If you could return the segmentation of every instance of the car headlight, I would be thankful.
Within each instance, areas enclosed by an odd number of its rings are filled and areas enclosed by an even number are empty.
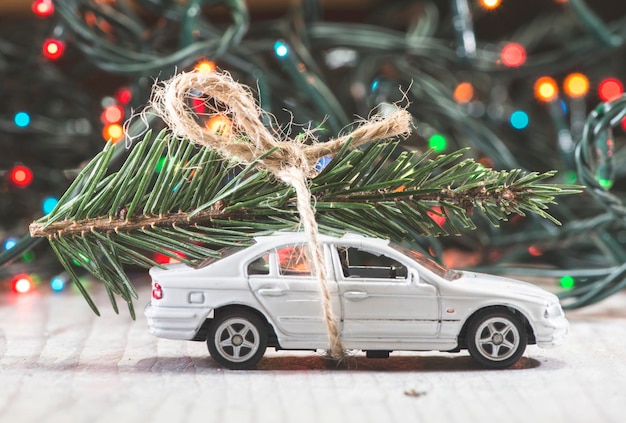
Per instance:
[[[558,302],[547,305],[545,310],[544,313],[544,317],[546,318],[550,318],[559,317],[563,315],[563,310],[560,304],[560,303],[559,304]]]

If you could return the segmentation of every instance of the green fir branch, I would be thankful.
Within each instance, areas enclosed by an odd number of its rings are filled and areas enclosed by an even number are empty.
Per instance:
[[[52,212],[31,225],[32,236],[47,236],[53,249],[94,312],[98,312],[86,289],[82,286],[71,264],[77,262],[104,283],[113,308],[117,312],[116,296],[123,298],[134,318],[133,301],[137,295],[124,270],[126,264],[144,267],[159,266],[152,258],[156,252],[192,265],[208,257],[218,257],[222,247],[251,243],[254,236],[285,230],[299,230],[299,221],[294,190],[253,165],[241,168],[219,157],[215,152],[172,137],[167,131],[162,131],[153,141],[150,133],[135,146],[119,170],[112,171],[113,148],[109,145],[86,166],[67,193],[78,190],[75,196],[64,195]],[[547,211],[555,196],[577,192],[579,187],[543,183],[555,172],[493,171],[470,159],[462,159],[463,151],[437,156],[404,151],[392,161],[398,143],[383,142],[372,144],[364,150],[342,149],[318,176],[309,181],[320,230],[325,233],[339,234],[349,231],[401,241],[423,235],[457,234],[475,227],[471,217],[478,209],[494,224],[507,219],[510,214],[533,213],[558,223]],[[433,218],[437,214],[446,218],[440,227]],[[164,156],[165,164],[159,172],[157,168]]]

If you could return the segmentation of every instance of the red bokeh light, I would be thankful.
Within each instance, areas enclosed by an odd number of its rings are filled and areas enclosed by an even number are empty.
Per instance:
[[[17,165],[11,169],[9,174],[11,182],[18,187],[23,188],[29,186],[33,179],[33,173],[31,169],[26,166],[22,165]]]
[[[124,114],[124,110],[121,106],[117,105],[112,105],[106,107],[103,112],[101,118],[104,124],[118,123],[123,120]]]
[[[517,43],[507,43],[503,48],[501,52],[501,58],[502,62],[505,66],[512,67],[518,67],[525,63],[526,57],[526,53],[525,48],[521,45]]]
[[[606,101],[611,101],[621,96],[624,92],[624,87],[622,83],[619,79],[615,78],[607,78],[600,82],[598,89],[598,94],[601,100]]]
[[[43,53],[46,58],[50,60],[57,60],[62,57],[65,49],[65,45],[62,41],[54,39],[48,39],[44,42],[43,49]]]
[[[38,16],[43,18],[51,16],[54,12],[54,6],[51,0],[35,0],[32,4],[32,9],[34,13]]]

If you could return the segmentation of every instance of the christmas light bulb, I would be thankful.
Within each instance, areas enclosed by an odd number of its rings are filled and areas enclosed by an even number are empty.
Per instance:
[[[106,107],[102,113],[101,118],[104,124],[109,124],[118,123],[123,120],[124,114],[124,110],[121,106],[117,105],[111,105]]]
[[[66,282],[66,278],[64,278],[60,275],[57,275],[51,279],[50,284],[51,289],[56,292],[62,291],[64,289]]]
[[[132,90],[126,87],[122,88],[118,89],[115,94],[115,99],[119,104],[124,105],[128,104],[132,99]]]
[[[600,82],[598,89],[598,95],[602,101],[608,102],[613,100],[621,96],[624,92],[624,88],[622,83],[619,79],[615,78],[607,78]]]
[[[32,4],[32,11],[38,16],[43,18],[51,16],[54,12],[54,6],[51,0],[35,0]]]
[[[556,81],[550,77],[547,76],[537,79],[534,86],[535,97],[539,100],[543,102],[547,102],[554,101],[558,96],[558,87]]]
[[[124,136],[124,129],[120,124],[116,123],[111,123],[113,124],[106,125],[103,130],[103,138],[108,141],[115,143],[121,140]]]
[[[442,226],[446,223],[446,218],[443,214],[442,216],[442,211],[441,207],[437,206],[436,206],[432,208],[432,211],[428,211],[427,214],[438,226]]]
[[[215,71],[216,67],[215,63],[211,61],[204,60],[197,63],[194,69],[196,72],[203,73],[211,73]]]
[[[566,275],[565,275],[560,278],[560,286],[565,289],[570,289],[574,287],[575,285],[575,280],[572,276]]]
[[[524,129],[528,126],[529,122],[529,117],[527,113],[521,110],[515,110],[511,115],[509,120],[511,125],[514,129],[520,130]]]
[[[283,58],[287,56],[289,54],[289,50],[286,44],[282,41],[277,41],[274,45],[274,49],[275,53],[279,58]]]
[[[15,114],[13,119],[16,126],[23,128],[29,126],[31,122],[31,118],[29,114],[27,112],[21,111]]]
[[[12,287],[14,292],[22,294],[31,291],[32,287],[33,287],[33,283],[31,279],[28,275],[21,274],[15,277],[12,282]]]
[[[56,206],[58,202],[58,198],[54,197],[48,197],[43,200],[42,205],[42,210],[44,214],[48,214],[52,212]]]
[[[468,82],[460,82],[456,87],[453,93],[453,98],[456,102],[460,104],[464,104],[469,103],[472,99],[474,95],[474,89],[472,84]]]
[[[500,6],[501,2],[501,0],[480,0],[480,5],[484,8],[490,10],[496,9],[496,8]]]
[[[230,135],[232,128],[232,123],[230,119],[223,115],[220,114],[213,116],[207,121],[206,126],[208,129],[224,137],[228,137]]]
[[[8,237],[4,242],[3,246],[5,250],[9,250],[14,247],[18,243],[18,239],[14,237]]]
[[[445,137],[441,134],[434,134],[428,139],[429,147],[431,148],[436,152],[442,152],[446,149],[447,141]]]
[[[43,53],[46,58],[50,60],[55,61],[61,58],[65,50],[65,45],[62,41],[55,39],[48,39],[44,42],[43,49]]]
[[[505,66],[512,67],[518,67],[524,64],[526,57],[526,53],[525,48],[521,45],[517,43],[507,43],[503,48],[501,52],[501,58],[502,62]]]
[[[566,94],[570,97],[574,98],[578,98],[582,97],[588,93],[589,87],[589,80],[584,74],[580,73],[571,73],[566,77],[564,81],[563,88]]]
[[[16,186],[20,188],[24,188],[28,186],[32,182],[33,178],[33,173],[29,167],[22,165],[17,165],[10,170],[9,175],[11,182]]]

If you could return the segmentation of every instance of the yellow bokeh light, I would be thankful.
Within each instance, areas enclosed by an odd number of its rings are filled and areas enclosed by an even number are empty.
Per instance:
[[[216,70],[216,66],[214,62],[205,60],[197,63],[194,69],[196,72],[203,73],[211,73],[215,71]]]
[[[230,119],[223,115],[220,114],[213,116],[207,121],[206,126],[208,129],[224,137],[228,137],[231,133],[232,129],[232,123]]]
[[[564,84],[564,90],[569,97],[576,98],[581,97],[588,93],[589,87],[589,80],[584,74],[580,73],[573,73],[568,75],[565,79]]]
[[[103,130],[103,138],[108,141],[110,141],[114,143],[119,141],[123,138],[124,134],[124,130],[122,126],[116,123],[114,124],[106,125]]]
[[[483,8],[488,9],[494,9],[500,6],[501,2],[501,0],[480,0],[480,4]]]
[[[556,99],[558,95],[558,87],[556,82],[553,78],[545,76],[538,79],[535,83],[534,87],[535,97],[539,100],[544,102],[548,102],[552,101]]]

